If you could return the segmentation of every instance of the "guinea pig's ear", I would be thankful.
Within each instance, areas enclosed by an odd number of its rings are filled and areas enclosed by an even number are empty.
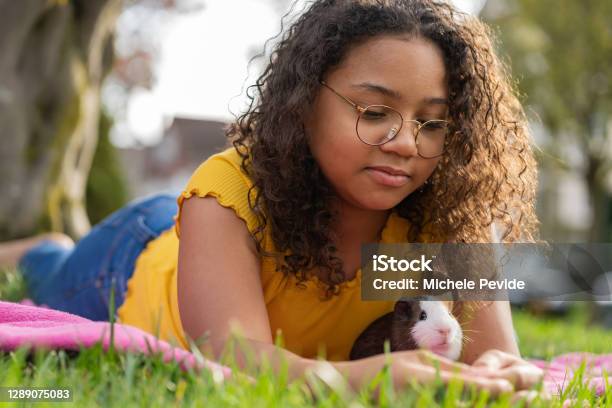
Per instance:
[[[416,311],[420,309],[419,302],[418,300],[413,300],[399,299],[395,304],[394,309],[394,313],[409,317],[414,315]]]

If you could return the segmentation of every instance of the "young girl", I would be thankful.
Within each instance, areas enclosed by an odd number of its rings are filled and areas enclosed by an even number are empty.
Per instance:
[[[367,325],[392,309],[394,302],[363,302],[360,297],[360,245],[369,242],[490,242],[499,238],[504,242],[536,240],[537,220],[534,213],[536,171],[523,111],[492,48],[487,28],[475,18],[459,13],[444,2],[425,0],[321,0],[313,2],[285,33],[272,54],[268,66],[252,88],[250,107],[226,132],[233,146],[209,158],[196,170],[180,197],[157,196],[133,203],[107,218],[73,248],[56,234],[5,245],[5,252],[17,257],[34,301],[97,320],[107,320],[110,288],[115,285],[119,320],[186,347],[207,332],[209,341],[199,346],[218,357],[236,322],[259,358],[289,361],[292,379],[315,365],[319,351],[357,387],[373,377],[384,365],[384,355],[347,362],[352,343]],[[458,315],[474,342],[464,344],[461,364],[420,351],[393,352],[391,369],[398,388],[412,380],[431,381],[436,377],[435,362],[446,381],[458,370],[464,381],[493,392],[530,387],[542,374],[519,357],[507,302],[493,302],[472,312],[470,320]],[[274,346],[274,335],[281,331],[285,347]],[[237,351],[236,357],[241,365],[245,357]]]

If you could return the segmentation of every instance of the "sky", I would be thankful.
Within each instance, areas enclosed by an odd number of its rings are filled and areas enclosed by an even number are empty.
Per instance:
[[[120,114],[115,114],[115,126],[112,133],[112,140],[119,148],[139,144],[155,144],[162,138],[163,131],[175,116],[230,121],[233,117],[231,112],[239,113],[246,102],[243,88],[254,81],[262,65],[255,63],[247,73],[248,57],[261,50],[265,41],[280,31],[280,18],[283,13],[278,1],[262,0],[203,0],[205,7],[195,12],[176,15],[166,20],[152,34],[159,46],[154,67],[156,80],[151,89],[137,88],[131,92]],[[457,7],[471,13],[478,13],[484,0],[453,0]],[[110,112],[118,112],[116,98],[111,84],[103,92],[105,105],[109,106],[116,105]],[[133,19],[120,19],[117,30],[118,39],[129,36],[129,25],[134,23]],[[297,0],[295,10],[301,10],[306,0]]]

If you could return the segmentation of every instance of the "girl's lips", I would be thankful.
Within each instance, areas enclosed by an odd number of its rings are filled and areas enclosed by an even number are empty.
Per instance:
[[[385,186],[398,187],[405,185],[409,181],[410,177],[403,175],[394,175],[384,171],[377,169],[370,168],[366,168],[366,170],[371,176],[374,181]]]

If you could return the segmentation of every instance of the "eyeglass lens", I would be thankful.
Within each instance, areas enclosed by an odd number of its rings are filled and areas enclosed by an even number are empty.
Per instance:
[[[395,110],[385,106],[379,105],[371,105],[361,112],[357,121],[357,132],[359,137],[364,143],[372,145],[380,145],[389,141],[395,137],[402,127],[403,120],[401,115]],[[441,120],[430,120],[419,125],[416,121],[411,124],[414,128],[418,151],[421,156],[427,158],[432,158],[440,155],[444,152],[445,140],[448,130],[448,122]]]

